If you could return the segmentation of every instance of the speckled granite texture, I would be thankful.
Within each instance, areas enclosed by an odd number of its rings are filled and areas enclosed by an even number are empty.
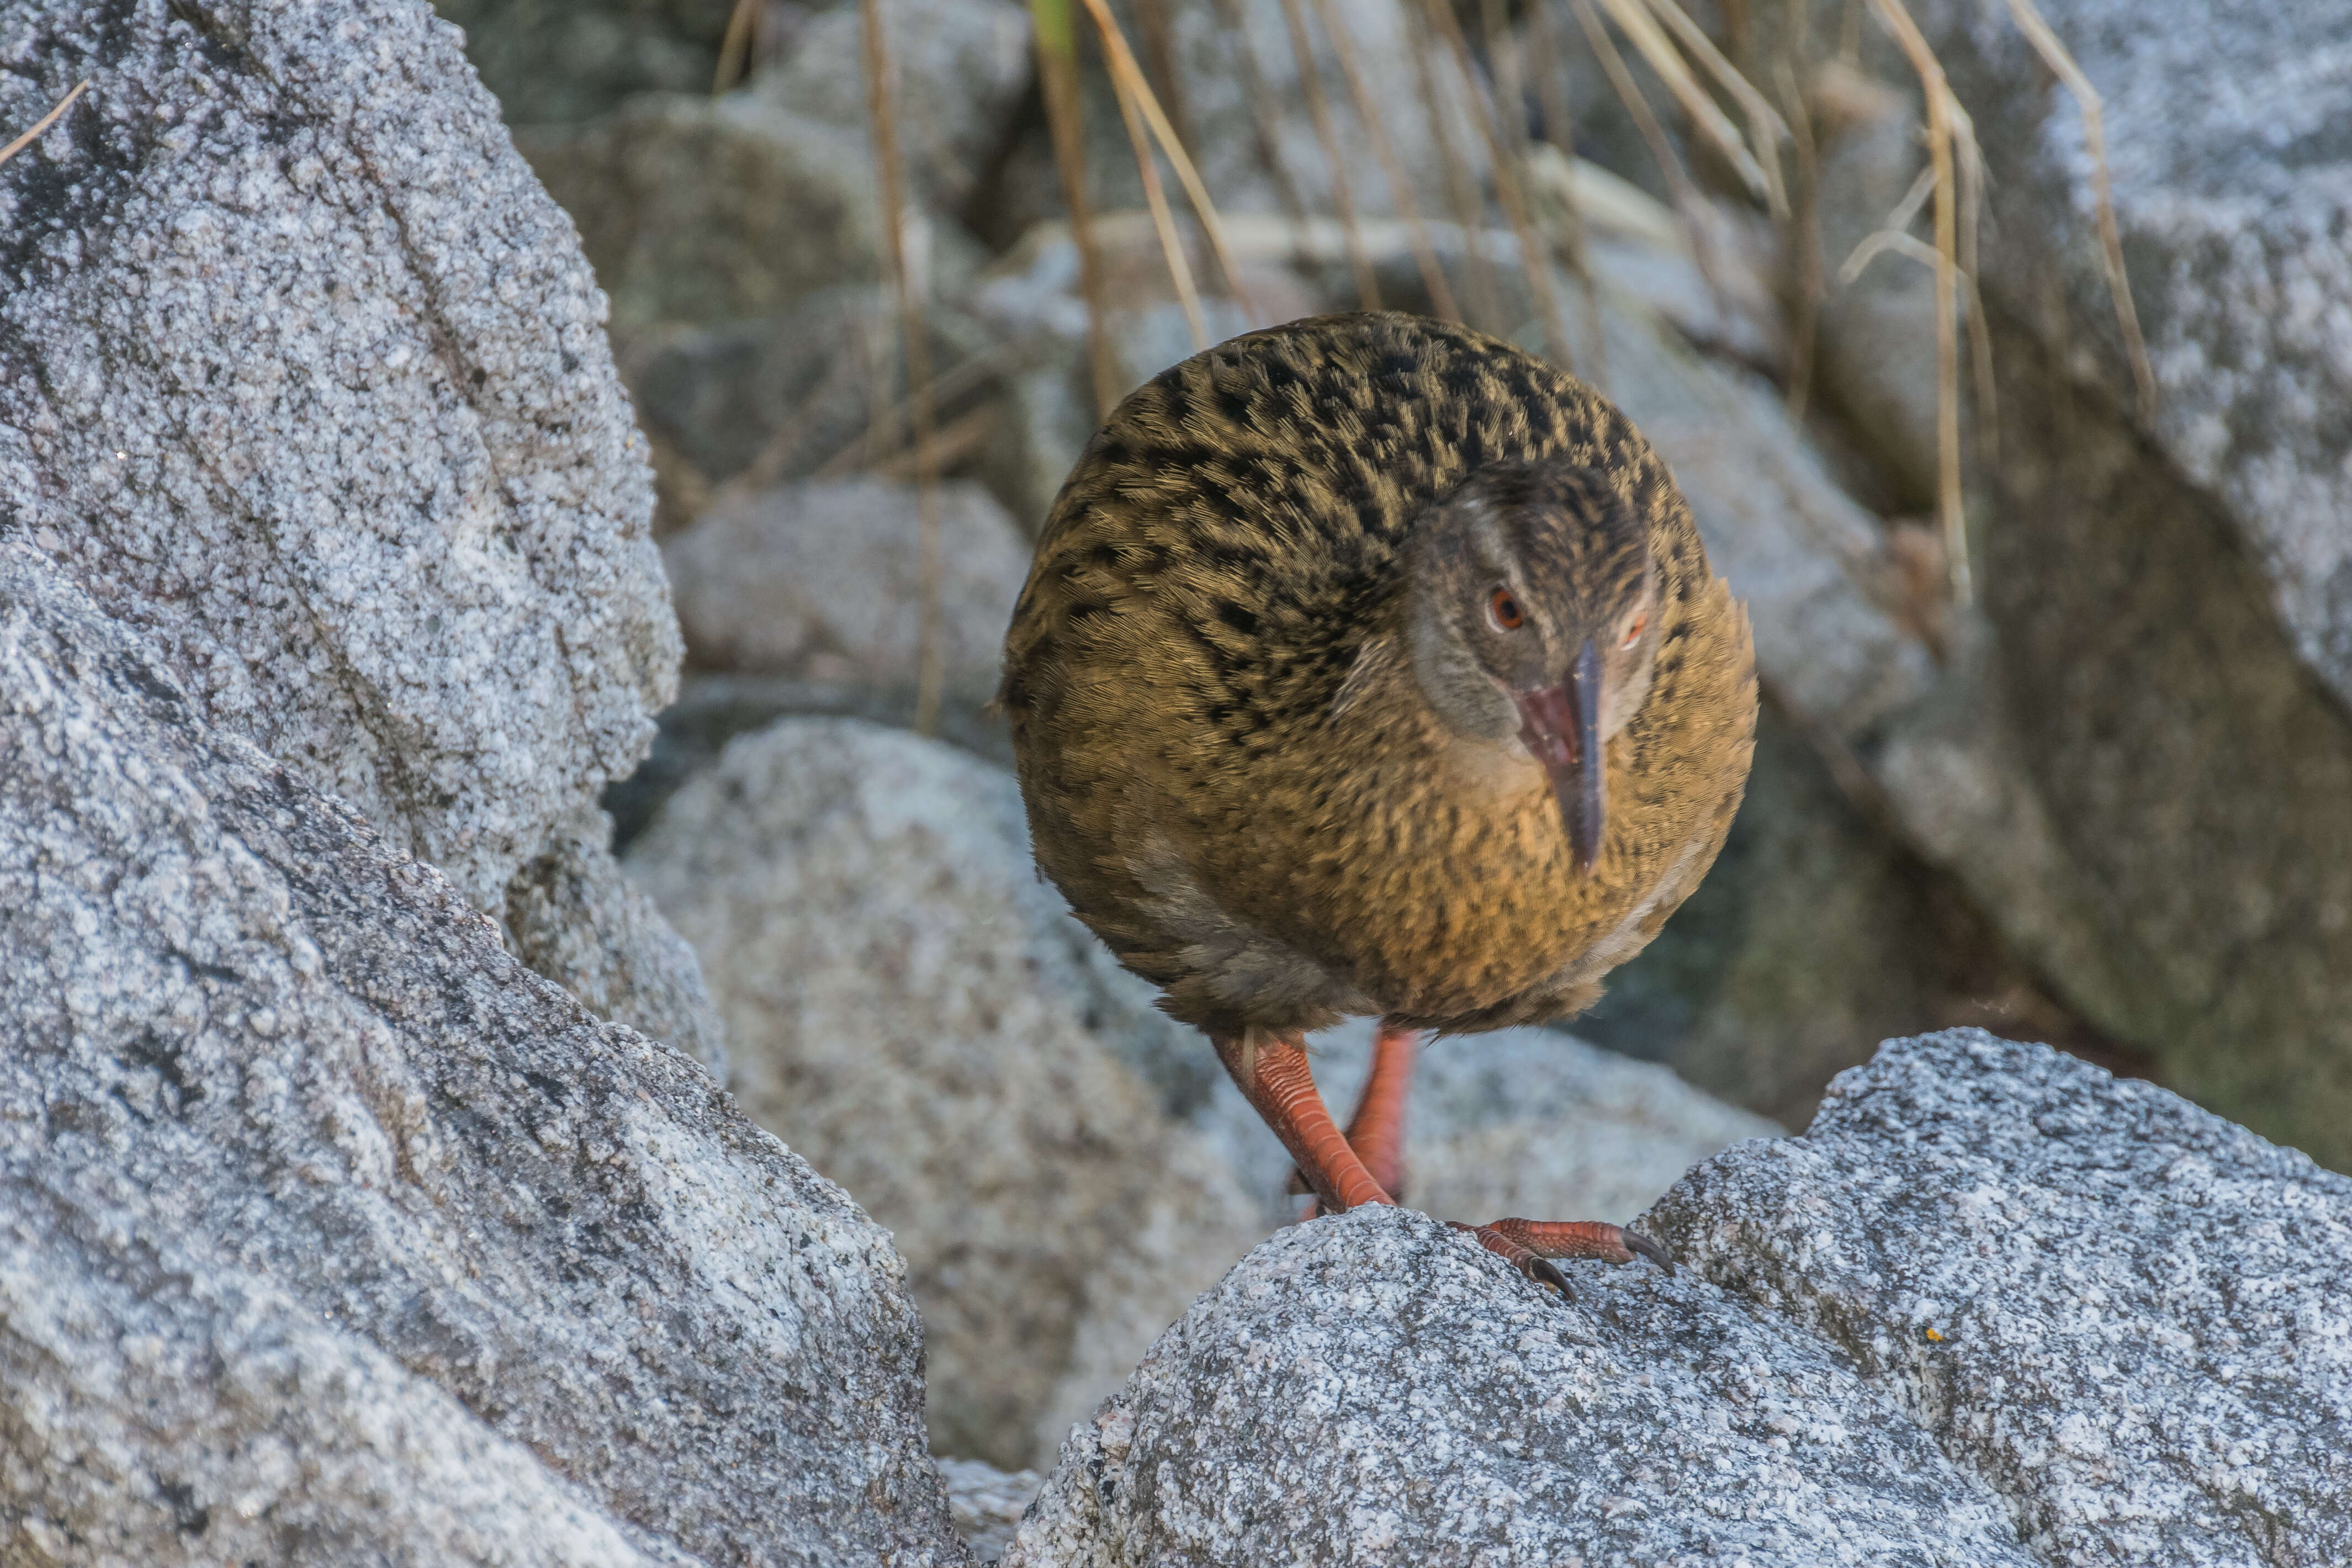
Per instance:
[[[596,1017],[507,955],[495,927],[445,880],[245,742],[206,724],[179,679],[26,545],[0,541],[0,1561],[103,1563],[961,1564],[921,1422],[921,1329],[889,1239],[839,1191],[747,1120],[687,1057]]]
[[[569,222],[522,163],[449,29],[419,0],[333,0],[291,6],[218,0],[41,0],[0,8],[0,126],[26,126],[78,79],[90,87],[57,126],[0,169],[0,536],[28,541],[144,638],[211,722],[244,736],[446,873],[476,908],[509,918],[515,950],[605,1016],[673,1043],[723,1072],[720,1033],[692,955],[614,868],[596,794],[641,758],[675,686],[681,645],[650,532],[651,475],[604,335],[604,305]]]
[[[115,616],[138,626],[210,722],[238,731],[445,871],[478,909],[499,911],[509,878],[610,778],[630,772],[674,688],[679,640],[650,533],[651,479],[603,331],[605,307],[568,221],[518,156],[450,29],[422,1],[33,0],[0,11],[0,125],[26,126],[79,79],[91,86],[58,128],[0,170],[0,531],[32,542]]]
[[[2336,1568],[2352,1554],[2352,1184],[2147,1085],[2123,1081],[2046,1049],[1964,1031],[1890,1043],[1871,1065],[1841,1076],[1807,1137],[1744,1142],[1691,1172],[1646,1221],[1684,1261],[1683,1272],[1572,1265],[1573,1297],[1558,1302],[1453,1233],[1406,1212],[1365,1211],[1287,1230],[1258,1249],[1159,1342],[1123,1392],[1074,1434],[1005,1562],[1026,1568],[1186,1563],[1317,1564],[2036,1564]]]

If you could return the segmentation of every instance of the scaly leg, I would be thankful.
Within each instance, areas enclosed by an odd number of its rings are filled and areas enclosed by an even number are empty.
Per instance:
[[[1420,1031],[1383,1019],[1376,1031],[1370,1068],[1345,1134],[1349,1144],[1382,1189],[1401,1203],[1405,1196],[1402,1123],[1421,1035]],[[1293,1190],[1301,1194],[1310,1191],[1303,1174],[1294,1172]],[[1305,1220],[1325,1211],[1318,1199],[1300,1217]]]
[[[1229,1072],[1285,1146],[1326,1212],[1338,1213],[1360,1205],[1394,1202],[1332,1120],[1315,1086],[1301,1035],[1252,1032],[1212,1038]],[[1672,1262],[1658,1243],[1636,1232],[1600,1222],[1549,1223],[1512,1218],[1477,1226],[1455,1224],[1531,1279],[1567,1293],[1570,1283],[1549,1257],[1586,1257],[1619,1264],[1639,1254],[1672,1270]],[[1391,1112],[1382,1110],[1367,1131],[1376,1131],[1384,1119],[1402,1128],[1402,1079],[1410,1076],[1407,1054]]]

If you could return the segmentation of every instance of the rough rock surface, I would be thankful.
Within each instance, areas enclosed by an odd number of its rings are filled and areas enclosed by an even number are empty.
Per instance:
[[[1044,1477],[1032,1469],[1008,1473],[976,1460],[947,1458],[938,1461],[956,1528],[971,1550],[974,1560],[983,1564],[994,1563],[1010,1544],[1024,1511],[1043,1487]]]
[[[0,555],[0,1008],[11,1037],[0,1065],[0,1555],[11,1561],[602,1563],[961,1562],[920,1426],[921,1330],[887,1240],[840,1192],[748,1121],[688,1058],[594,1016],[505,953],[496,929],[445,880],[203,713],[179,676],[24,544]]]
[[[1649,1206],[1691,1166],[1740,1139],[1780,1135],[1782,1127],[1691,1089],[1663,1066],[1633,1060],[1551,1028],[1519,1028],[1430,1040],[1420,1051],[1406,1121],[1407,1202],[1437,1218],[1481,1222],[1511,1215],[1626,1221]],[[1291,1191],[1292,1163],[1261,1120],[1223,1073],[1202,1036],[1186,1029],[1176,1043],[1192,1066],[1215,1075],[1213,1092],[1191,1120],[1212,1138],[1273,1224],[1297,1220],[1304,1201]],[[1309,1037],[1316,1081],[1335,1114],[1344,1120],[1369,1069],[1372,1021],[1359,1018]]]
[[[599,1016],[686,1050],[724,1083],[728,1068],[722,1031],[692,949],[669,927],[646,896],[623,874],[609,846],[614,824],[604,812],[591,809],[519,871],[508,887],[504,918],[510,946],[531,969],[559,984]]]
[[[1564,1310],[1462,1235],[1411,1211],[1370,1208],[1288,1229],[1257,1249],[1162,1338],[1118,1395],[1076,1432],[1005,1560],[1006,1568],[1103,1568],[1141,1563],[1487,1565],[1719,1562],[1766,1565],[1886,1562],[2023,1568],[2039,1561],[2020,1546],[2000,1498],[1962,1473],[1870,1389],[1837,1349],[1686,1274],[1672,1279],[1652,1267],[1575,1268],[1576,1298]]]
[[[33,542],[118,616],[139,626],[210,721],[238,731],[446,871],[478,909],[497,910],[514,869],[642,753],[674,679],[678,643],[649,532],[650,479],[603,332],[604,305],[563,216],[520,162],[446,26],[419,2],[338,0],[294,8],[216,0],[166,6],[118,0],[47,0],[7,7],[0,36],[0,124],[26,125],[79,79],[92,85],[58,128],[0,171],[0,528]]]
[[[717,100],[695,94],[645,94],[631,100],[612,114],[577,127],[519,130],[516,142],[548,190],[578,224],[582,244],[611,300],[615,327],[625,331],[664,320],[709,324],[775,311],[809,289],[879,276],[883,245],[870,152],[863,136],[737,92]]]
[[[919,507],[914,485],[877,479],[801,482],[723,500],[663,547],[690,655],[700,667],[860,685],[886,690],[914,689],[919,672],[920,584]],[[977,484],[949,481],[939,490],[944,690],[971,705],[989,701],[998,685],[1003,630],[1027,574],[1031,551],[1002,508]]]
[[[896,0],[882,8],[894,70],[899,152],[917,198],[950,212],[969,199],[986,171],[1034,73],[1029,11],[1009,0]],[[791,111],[870,137],[870,117],[864,68],[860,9],[845,6],[815,15],[793,30],[782,57],[753,79],[752,92]]]
[[[2043,11],[2102,99],[2117,224],[2160,396],[2146,433],[2188,481],[2210,492],[2258,563],[2297,650],[2342,701],[2352,702],[2352,153],[2341,132],[2352,107],[2352,12],[2326,0],[2190,12],[2155,28],[2129,0],[2053,0]],[[1982,269],[1986,291],[2059,351],[2060,371],[2127,405],[2132,382],[2098,258],[2090,160],[2075,103],[2051,78],[2003,10],[1959,0],[1925,5],[1921,23],[1975,121],[1991,176]]]
[[[626,866],[698,952],[728,1030],[733,1089],[747,1111],[850,1191],[895,1237],[926,1324],[931,1438],[938,1450],[1012,1468],[1048,1455],[1066,1429],[1118,1384],[1155,1336],[1264,1233],[1264,1221],[1201,1135],[1165,1119],[1152,1086],[1118,1059],[1129,1037],[1179,1033],[1035,878],[1012,776],[947,745],[853,720],[793,719],[731,742],[717,766],[680,788],[629,851]]]
[[[1686,1263],[1682,1273],[1577,1264],[1566,1302],[1546,1297],[1465,1239],[1412,1214],[1369,1210],[1287,1230],[1262,1247],[1161,1339],[1121,1394],[1073,1436],[1006,1562],[1035,1568],[1161,1561],[1483,1563],[1741,1562],[1755,1563],[2334,1564],[2352,1551],[2352,1184],[2158,1090],[2037,1047],[1963,1031],[1891,1043],[1872,1065],[1841,1076],[1806,1138],[1742,1142],[1691,1173],[1646,1219]]]
[[[648,909],[628,906],[593,815],[597,791],[643,755],[674,686],[680,643],[649,532],[649,474],[602,331],[604,308],[565,219],[518,159],[447,28],[417,3],[352,0],[293,10],[234,3],[156,6],[60,2],[13,7],[0,22],[0,58],[37,63],[0,79],[0,122],[21,124],[79,78],[93,85],[58,126],[0,171],[0,535],[26,538],[153,645],[212,722],[239,732],[448,875],[479,910],[530,912],[516,946],[597,1006],[707,1058],[719,1039],[690,956]],[[550,858],[575,862],[572,887],[612,886],[618,903],[551,903],[512,882],[530,862],[541,892]]]
[[[2352,1556],[2352,1183],[2149,1084],[2120,1079],[2045,1048],[1958,1031],[1889,1043],[1869,1067],[1841,1077],[1803,1139],[1742,1145],[1692,1173],[1649,1217],[1681,1258],[1724,1289],[1779,1310],[1842,1347],[1877,1390],[1929,1433],[1948,1458],[2000,1492],[2034,1554],[2054,1563],[2333,1565]]]

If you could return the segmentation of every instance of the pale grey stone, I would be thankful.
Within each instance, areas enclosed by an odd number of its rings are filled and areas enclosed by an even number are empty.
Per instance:
[[[887,1238],[845,1195],[744,1117],[703,1069],[677,1052],[595,1016],[505,953],[498,928],[442,877],[204,713],[194,689],[36,552],[0,542],[0,1555],[12,1562],[604,1563],[963,1562],[920,1426],[921,1328]]]
[[[2129,0],[2055,0],[2042,8],[2102,100],[2116,216],[2159,395],[2144,431],[2185,479],[2211,493],[2266,577],[2272,599],[2300,655],[2343,701],[2352,695],[2352,151],[2342,132],[2352,108],[2352,12],[2330,0],[2168,12],[2158,25]],[[2074,100],[2052,78],[2001,7],[1940,0],[1921,8],[1921,24],[1976,122],[1990,176],[1981,270],[1990,300],[2042,335],[2064,374],[2116,404],[2130,406],[2132,381],[2100,264],[2088,147]]]
[[[1124,974],[1035,874],[1012,775],[944,744],[855,720],[791,719],[730,743],[718,763],[674,794],[628,854],[627,868],[697,950],[728,1031],[733,1089],[747,1111],[848,1189],[894,1236],[926,1322],[931,1441],[940,1452],[1013,1468],[1048,1455],[1066,1426],[1118,1385],[1152,1339],[1264,1232],[1265,1222],[1202,1135],[1165,1117],[1150,1084],[1119,1059],[1136,1037],[1190,1034],[1151,1009],[1150,988]]]
[[[508,887],[503,919],[513,950],[531,969],[562,985],[595,1014],[684,1050],[725,1082],[728,1066],[722,1031],[693,952],[639,889],[624,876],[610,848],[614,825],[602,810],[590,809],[554,837],[545,851],[522,866]]]
[[[1010,1544],[1023,1513],[1040,1490],[1045,1479],[1034,1469],[1006,1473],[977,1460],[947,1458],[938,1461],[957,1529],[971,1550],[976,1563],[993,1563]]]
[[[1073,1433],[1005,1562],[1024,1568],[1173,1562],[1343,1564],[1745,1562],[1757,1568],[1835,1563],[2327,1566],[2352,1552],[2352,1184],[2147,1084],[2122,1080],[2045,1048],[1958,1031],[1889,1044],[1873,1064],[1841,1076],[1805,1138],[1744,1141],[1688,1173],[1644,1219],[1685,1264],[1682,1270],[1571,1263],[1566,1300],[1543,1293],[1464,1237],[1407,1212],[1370,1209],[1288,1229],[1261,1247],[1160,1340],[1119,1395]]]
[[[1034,58],[1029,12],[1011,0],[895,0],[881,7],[893,69],[898,150],[915,197],[940,212],[953,212],[968,200],[1004,138],[1006,127],[1033,78]],[[818,13],[793,31],[782,58],[753,78],[751,91],[789,110],[863,134],[871,134],[860,9],[849,5]]]
[[[0,33],[0,122],[26,125],[79,79],[93,85],[57,130],[0,170],[0,518],[147,637],[211,721],[235,729],[446,872],[478,909],[496,910],[515,868],[642,753],[673,687],[679,644],[648,530],[650,479],[603,333],[604,307],[562,213],[536,185],[446,26],[422,3],[349,0],[290,8],[218,0],[167,7],[112,0],[47,0],[8,8]]]
[[[447,875],[480,910],[532,909],[527,952],[597,1005],[699,1053],[716,1051],[719,1035],[687,953],[650,911],[566,905],[563,916],[509,883],[530,863],[570,857],[586,881],[619,886],[603,843],[576,830],[607,781],[631,772],[674,689],[680,643],[649,532],[649,474],[603,333],[604,308],[566,221],[518,158],[447,27],[414,2],[356,0],[291,9],[227,1],[162,8],[108,0],[45,0],[0,19],[0,58],[32,64],[0,76],[0,122],[24,124],[77,79],[92,84],[60,125],[0,171],[0,533],[26,539],[146,637],[212,722],[244,735]]]
[[[2352,1183],[2149,1084],[2119,1079],[2052,1050],[1967,1030],[1890,1042],[1869,1066],[1841,1076],[1803,1139],[1741,1145],[1695,1171],[1649,1217],[1680,1258],[1717,1287],[1787,1315],[1792,1333],[1819,1334],[1850,1356],[1870,1384],[1958,1467],[1998,1490],[2038,1560],[2063,1564],[2230,1564],[2322,1568],[2352,1559]]]
[[[663,546],[688,649],[701,667],[910,692],[917,686],[921,627],[919,499],[912,483],[865,478],[803,481],[726,499]],[[945,693],[973,706],[990,700],[999,684],[1003,634],[1027,574],[1030,550],[1003,509],[977,484],[951,480],[939,486],[940,617]]]

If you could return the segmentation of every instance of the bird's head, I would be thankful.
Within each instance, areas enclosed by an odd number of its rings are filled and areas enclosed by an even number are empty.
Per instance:
[[[1590,872],[1604,839],[1606,743],[1631,720],[1648,694],[1659,640],[1659,581],[1643,519],[1601,470],[1554,462],[1480,469],[1431,510],[1415,529],[1409,547],[1406,637],[1415,679],[1433,708],[1455,731],[1472,741],[1525,747],[1549,776],[1578,869]]]

